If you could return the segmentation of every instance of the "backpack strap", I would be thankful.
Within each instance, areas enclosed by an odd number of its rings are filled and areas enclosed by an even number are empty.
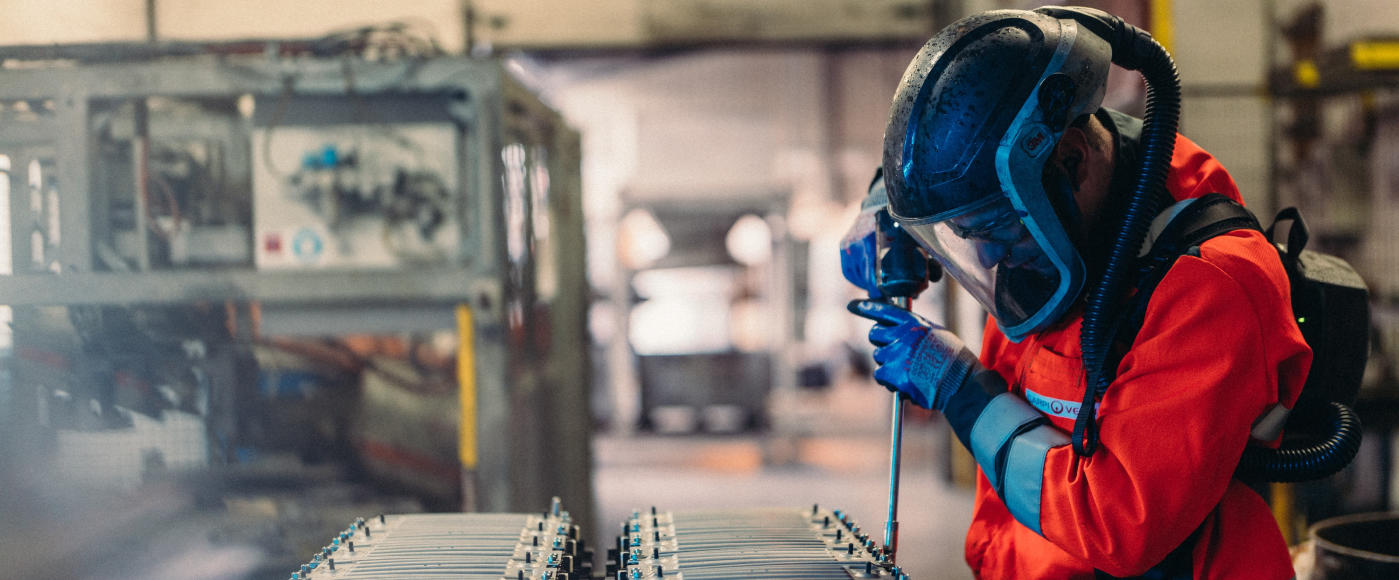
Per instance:
[[[1139,257],[1133,286],[1135,293],[1129,297],[1120,314],[1112,321],[1109,332],[1113,340],[1103,371],[1112,375],[1143,325],[1147,304],[1156,287],[1181,255],[1199,255],[1199,246],[1206,241],[1221,234],[1240,229],[1262,230],[1253,214],[1240,204],[1221,194],[1212,193],[1198,198],[1181,201],[1169,207],[1154,220]],[[1075,420],[1074,433],[1075,448],[1097,447],[1096,419],[1091,412],[1081,412]],[[1094,399],[1104,393],[1087,391],[1094,388],[1091,384],[1085,388],[1083,409],[1092,409]]]
[[[1130,298],[1114,333],[1114,343],[1123,346],[1131,346],[1144,321],[1145,312],[1152,293],[1181,255],[1199,256],[1199,246],[1210,239],[1235,230],[1248,229],[1263,232],[1257,220],[1249,210],[1224,195],[1213,193],[1194,199],[1184,200],[1168,208],[1153,226],[1147,238],[1149,245],[1144,247],[1137,272],[1134,294]],[[1116,367],[1116,361],[1107,367],[1111,373]]]
[[[1181,255],[1199,255],[1199,246],[1206,241],[1221,234],[1240,229],[1263,231],[1250,211],[1224,195],[1212,193],[1198,198],[1181,201],[1167,208],[1153,223],[1139,257],[1133,287],[1135,291],[1111,326],[1114,347],[1110,351],[1104,368],[1106,373],[1114,373],[1126,349],[1132,345],[1143,324],[1148,302],[1156,287]],[[1076,419],[1074,430],[1077,446],[1079,433],[1084,433],[1084,446],[1096,446],[1097,431],[1092,413],[1081,413]],[[1085,408],[1092,408],[1092,397],[1085,391]]]
[[[1308,277],[1302,272],[1307,268],[1303,265],[1301,256],[1310,239],[1309,230],[1297,207],[1287,207],[1279,212],[1273,224],[1265,231],[1265,235],[1270,241],[1276,239],[1275,231],[1282,222],[1292,222],[1287,231],[1288,235],[1285,248],[1279,254],[1290,281],[1304,280]]]
[[[1262,232],[1263,230],[1251,212],[1236,202],[1221,194],[1211,193],[1199,198],[1178,202],[1182,206],[1156,238],[1148,254],[1173,255],[1178,258],[1185,250],[1224,233],[1240,229],[1251,229]]]

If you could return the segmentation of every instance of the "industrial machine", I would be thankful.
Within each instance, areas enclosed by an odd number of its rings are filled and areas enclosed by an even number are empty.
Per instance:
[[[0,295],[13,312],[13,373],[0,383],[0,462],[52,466],[59,475],[85,475],[84,485],[129,489],[162,474],[244,465],[269,451],[295,450],[347,460],[360,475],[403,475],[431,507],[515,513],[562,495],[581,525],[591,519],[588,393],[584,259],[578,135],[495,61],[455,57],[391,30],[314,39],[215,43],[162,43],[0,48],[0,204],[8,208],[8,246],[0,266]],[[391,361],[356,353],[350,337],[386,336],[409,346]],[[425,364],[414,348],[421,342],[447,345],[448,355]],[[22,493],[27,482],[0,475],[0,487]],[[425,426],[416,430],[386,428],[387,423]]]

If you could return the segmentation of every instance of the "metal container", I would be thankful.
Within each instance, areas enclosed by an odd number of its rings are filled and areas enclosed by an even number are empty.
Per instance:
[[[1315,558],[1315,568],[1311,578],[1317,580],[1399,578],[1399,513],[1365,513],[1338,517],[1324,520],[1313,525],[1309,533],[1313,541]]]

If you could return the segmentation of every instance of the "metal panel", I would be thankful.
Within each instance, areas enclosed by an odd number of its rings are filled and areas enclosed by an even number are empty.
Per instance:
[[[505,111],[505,100],[498,90],[475,98],[468,122],[469,126],[465,147],[463,181],[467,183],[464,224],[471,224],[467,236],[475,243],[477,261],[472,265],[478,274],[492,281],[470,302],[476,327],[474,333],[477,374],[477,436],[479,459],[476,472],[464,474],[467,485],[475,484],[476,488],[467,490],[477,503],[467,508],[489,511],[509,511],[517,496],[511,467],[519,456],[518,443],[511,435],[513,401],[511,391],[525,386],[510,383],[509,369],[513,353],[506,344],[508,334],[505,305],[505,290],[508,271],[504,240],[506,233],[501,201],[503,197],[501,150],[503,146],[501,115],[484,113]]]
[[[364,95],[379,93],[436,93],[469,98],[498,91],[502,72],[494,62],[459,58],[445,58],[426,61],[370,62],[359,60],[319,59],[276,60],[262,59],[219,59],[200,57],[161,61],[157,64],[124,62],[91,67],[17,69],[4,71],[5,83],[0,84],[0,100],[47,99],[59,95],[77,95],[78,91],[92,99],[122,99],[152,96],[227,97],[244,94],[275,95],[291,90],[298,95],[343,95],[351,91]],[[354,83],[347,83],[347,73],[353,76]],[[8,49],[0,46],[0,56]]]
[[[10,122],[0,123],[0,143],[7,145],[30,145],[51,143],[60,132],[60,125],[54,118],[46,116],[23,122]],[[23,166],[17,165],[12,165],[17,168]]]
[[[546,372],[555,420],[550,425],[557,448],[551,461],[592,465],[592,413],[588,411],[591,399],[588,378],[593,374],[587,318],[591,294],[586,275],[586,255],[580,173],[574,169],[581,165],[581,145],[579,133],[555,129],[552,154],[549,160],[552,177],[548,213],[552,222],[551,237],[552,261],[557,288],[551,301],[547,323],[552,330],[552,347]],[[561,471],[561,476],[551,483],[568,506],[576,506],[582,513],[593,514],[593,479],[572,477]]]
[[[262,305],[260,332],[267,335],[288,336],[313,336],[359,334],[383,334],[455,330],[454,306],[445,303],[436,305],[420,304],[396,305],[368,304],[364,305],[302,306]]]
[[[90,304],[143,305],[208,301],[240,301],[294,304],[418,302],[454,303],[467,300],[477,279],[472,273],[459,270],[437,270],[408,273],[388,271],[374,272],[337,271],[329,272],[179,271],[157,271],[142,273],[65,273],[61,275],[26,275],[0,276],[0,294],[7,305],[69,305]]]
[[[10,170],[7,177],[9,181],[9,216],[11,232],[6,232],[11,238],[10,246],[12,271],[17,272],[26,271],[31,260],[31,237],[29,233],[36,217],[32,214],[27,189],[26,169],[33,158],[31,148],[23,148],[16,150],[8,150],[4,153],[10,156]]]
[[[64,271],[88,272],[92,270],[91,212],[92,208],[89,195],[92,184],[91,174],[93,139],[86,129],[90,101],[81,92],[61,95],[58,116],[63,138],[57,142],[57,167],[60,175],[59,216],[62,237],[57,256]]]

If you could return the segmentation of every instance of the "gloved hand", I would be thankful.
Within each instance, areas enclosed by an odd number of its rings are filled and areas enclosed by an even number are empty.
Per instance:
[[[842,271],[846,279],[866,292],[871,298],[878,299],[884,297],[878,286],[876,265],[878,259],[877,226],[876,213],[888,207],[888,200],[881,171],[877,172],[866,198],[862,203],[860,213],[841,241],[840,251]]]
[[[984,370],[978,359],[954,333],[911,312],[887,303],[865,300],[854,300],[847,307],[852,313],[877,322],[869,334],[869,341],[877,346],[872,356],[879,367],[874,373],[874,378],[887,388],[905,394],[918,406],[943,412],[950,401],[963,387],[974,373]]]
[[[971,452],[991,486],[1017,521],[1041,535],[1040,503],[1046,453],[1051,448],[1070,444],[1069,436],[1053,427],[1049,420],[1019,396],[1009,391],[1005,380],[995,371],[986,369],[955,334],[893,304],[858,299],[847,306],[852,313],[878,322],[868,337],[877,347],[873,357],[880,366],[873,375],[880,383],[909,397],[915,404],[941,412],[959,441]]]

